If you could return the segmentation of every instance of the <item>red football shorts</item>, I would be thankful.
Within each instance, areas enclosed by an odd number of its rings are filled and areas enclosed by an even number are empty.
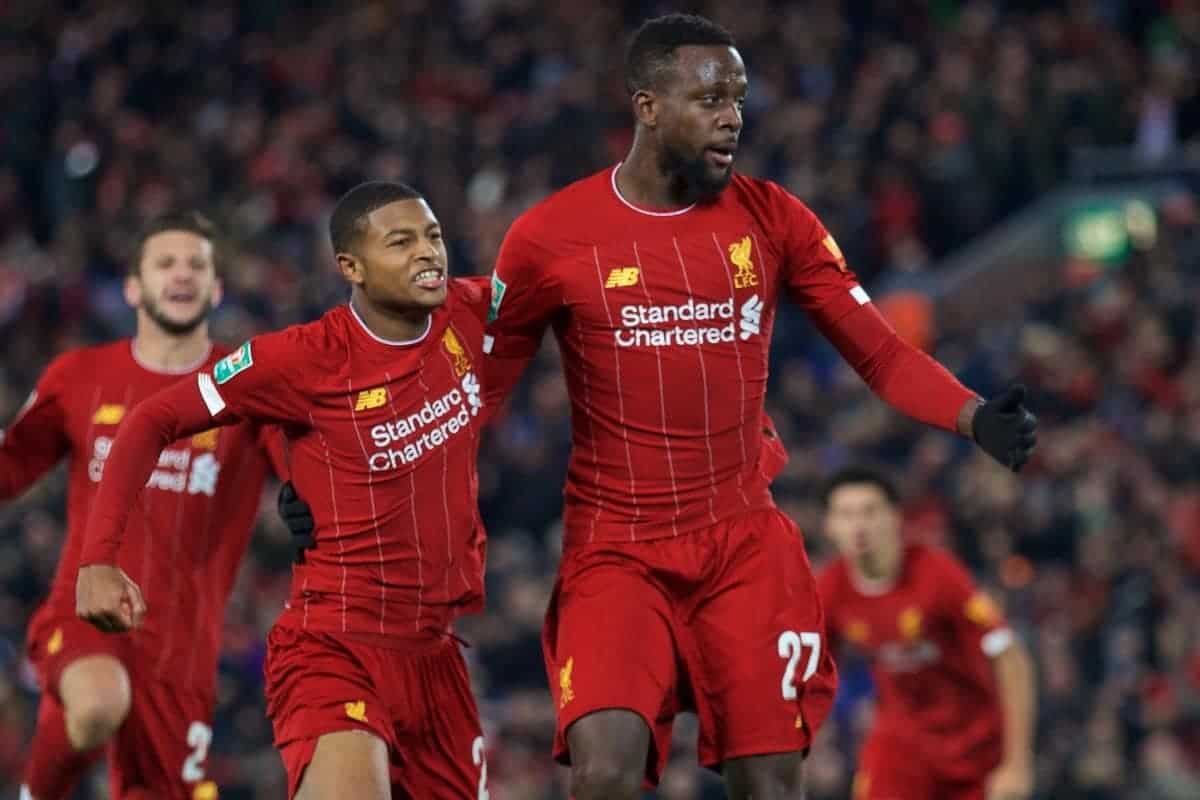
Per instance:
[[[703,531],[645,542],[597,542],[565,553],[543,630],[544,657],[558,716],[554,755],[561,762],[570,763],[566,732],[579,717],[604,709],[629,709],[641,715],[652,732],[652,749],[646,765],[646,781],[655,786],[669,755],[673,719],[677,710],[696,710],[700,724],[699,760],[710,768],[737,757],[804,750],[830,710],[836,687],[836,671],[823,636],[824,618],[800,532],[790,518],[773,508],[745,514]]]
[[[216,785],[206,780],[204,769],[212,734],[211,721],[214,698],[212,691],[189,690],[169,685],[142,672],[129,636],[103,633],[74,615],[60,615],[45,607],[34,614],[27,636],[27,648],[43,691],[41,702],[62,705],[58,689],[62,672],[71,662],[86,656],[105,654],[120,660],[129,674],[133,700],[129,714],[106,749],[111,794],[118,799],[136,787],[166,800],[215,800],[218,794]],[[60,716],[39,714],[39,723],[43,718],[61,722]]]
[[[860,766],[854,780],[853,800],[927,800],[931,798],[950,800],[984,800],[986,773],[974,780],[946,780],[937,774],[933,760],[915,753],[912,740],[873,732],[864,744],[860,758]]]
[[[478,797],[486,781],[482,733],[467,668],[456,640],[447,636],[419,645],[374,644],[344,635],[312,631],[276,624],[269,634],[266,667],[267,712],[288,774],[289,797],[295,797],[322,734],[359,729],[373,734],[388,744],[393,797],[454,800]]]

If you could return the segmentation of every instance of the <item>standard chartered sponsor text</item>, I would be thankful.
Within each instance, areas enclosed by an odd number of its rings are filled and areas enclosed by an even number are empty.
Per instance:
[[[620,308],[621,326],[614,333],[617,345],[623,347],[635,347],[692,346],[734,341],[736,334],[734,319],[734,302],[732,298],[722,302],[698,302],[694,299],[675,305],[627,305]],[[676,322],[693,323],[719,323],[709,325],[695,324],[686,326],[652,327]]]
[[[404,417],[375,425],[370,432],[375,447],[379,449],[368,457],[369,469],[374,472],[388,470],[411,463],[429,451],[446,443],[451,436],[468,427],[471,415],[461,389],[454,388],[441,397],[424,403],[420,408]]]

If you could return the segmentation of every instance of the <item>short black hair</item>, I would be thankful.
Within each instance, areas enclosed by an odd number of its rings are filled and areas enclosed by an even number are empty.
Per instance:
[[[821,495],[822,505],[828,507],[833,494],[837,489],[850,485],[868,485],[879,489],[893,506],[899,504],[900,499],[898,490],[894,482],[883,469],[865,464],[853,464],[841,468],[827,479],[822,486]]]
[[[217,228],[209,218],[197,210],[186,210],[165,213],[150,220],[142,229],[139,235],[136,256],[128,266],[129,275],[140,275],[140,267],[144,252],[144,247],[148,239],[160,233],[171,231],[180,231],[189,232],[209,241],[214,250],[214,264],[219,274],[220,262],[217,256],[218,249]]]
[[[626,85],[631,93],[644,89],[661,87],[674,64],[676,50],[680,47],[691,45],[700,46],[736,46],[733,35],[725,28],[703,16],[679,13],[673,13],[646,20],[635,32],[628,47],[626,61]]]
[[[352,252],[366,226],[366,217],[374,211],[393,202],[423,198],[422,194],[407,184],[396,181],[369,181],[357,185],[344,194],[336,203],[329,222],[330,240],[335,254]]]

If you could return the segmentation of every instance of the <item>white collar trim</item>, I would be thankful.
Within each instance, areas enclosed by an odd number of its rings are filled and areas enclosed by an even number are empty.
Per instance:
[[[658,217],[670,217],[682,215],[693,209],[696,205],[696,203],[691,204],[681,209],[670,211],[653,211],[641,208],[635,205],[622,196],[617,184],[617,172],[623,162],[619,162],[612,170],[610,178],[612,189],[617,198],[626,206],[630,209],[638,213],[649,216]]]
[[[390,340],[380,337],[371,330],[362,319],[353,305],[351,301],[347,304],[352,315],[365,333],[377,342],[389,346],[407,346],[419,343],[424,340],[429,333],[432,327],[432,313],[427,318],[427,324],[425,330],[416,338],[409,340]]]
[[[210,340],[203,355],[192,363],[178,367],[161,368],[153,365],[140,358],[136,348],[136,337],[130,339],[130,350],[133,360],[142,368],[152,373],[166,375],[183,375],[193,372],[201,367],[211,356],[213,345]]]

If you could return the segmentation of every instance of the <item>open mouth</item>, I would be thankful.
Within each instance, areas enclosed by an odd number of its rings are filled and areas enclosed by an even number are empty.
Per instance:
[[[165,297],[168,302],[179,303],[189,303],[193,302],[197,299],[198,295],[195,291],[185,290],[180,290],[167,293]]]
[[[722,168],[726,168],[731,167],[737,148],[735,144],[713,146],[706,149],[706,154],[711,162]]]
[[[428,290],[436,290],[441,288],[445,285],[446,279],[445,272],[440,268],[430,268],[418,272],[414,277],[414,283],[420,288]]]

